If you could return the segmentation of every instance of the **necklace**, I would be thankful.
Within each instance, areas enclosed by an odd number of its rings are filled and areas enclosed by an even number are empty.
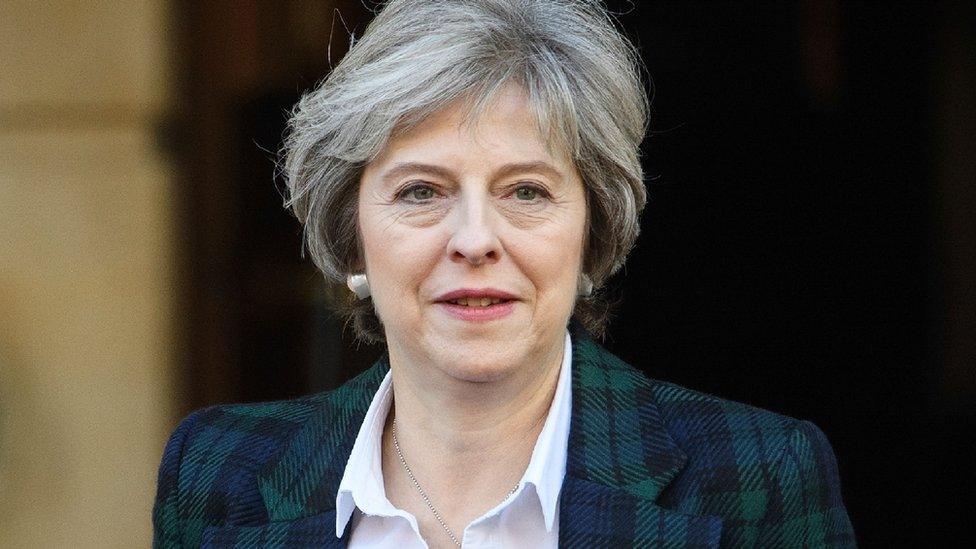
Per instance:
[[[452,541],[457,547],[461,547],[461,543],[433,505],[429,497],[422,487],[405,460],[399,445],[397,435],[396,419],[394,418],[392,422],[392,439],[395,451],[399,460],[408,476],[419,493],[430,511]],[[511,497],[519,487],[518,482],[513,489],[507,494],[504,501]]]

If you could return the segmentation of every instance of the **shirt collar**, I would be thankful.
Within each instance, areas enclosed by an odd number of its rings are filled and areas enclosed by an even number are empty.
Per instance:
[[[571,380],[572,346],[568,331],[565,336],[563,359],[553,400],[545,422],[534,447],[532,455],[522,480],[522,485],[531,484],[535,487],[542,509],[547,531],[551,532],[558,509],[558,499],[566,469],[567,455],[572,405]]]
[[[352,448],[336,497],[336,536],[341,538],[356,508],[365,514],[385,516],[403,516],[417,529],[414,517],[392,505],[386,496],[382,473],[382,455],[381,450],[383,429],[393,398],[391,372],[388,371],[371,402]],[[566,469],[567,455],[572,405],[571,384],[572,346],[568,330],[564,340],[564,351],[555,393],[545,422],[534,447],[531,457],[513,500],[531,484],[534,488],[540,503],[547,531],[551,532],[558,512],[558,499]]]

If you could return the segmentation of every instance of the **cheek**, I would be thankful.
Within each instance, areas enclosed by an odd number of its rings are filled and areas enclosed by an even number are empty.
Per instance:
[[[541,234],[523,235],[511,249],[513,255],[536,289],[538,299],[548,301],[575,301],[578,274],[580,270],[583,239],[582,220],[579,226],[560,227],[559,230],[547,231]]]
[[[437,258],[437,248],[435,231],[394,223],[384,222],[384,218],[375,215],[367,207],[361,210],[360,232],[362,236],[365,262],[375,306],[381,317],[389,317],[398,311],[408,309],[417,301],[409,296],[417,296],[420,283],[426,278]]]

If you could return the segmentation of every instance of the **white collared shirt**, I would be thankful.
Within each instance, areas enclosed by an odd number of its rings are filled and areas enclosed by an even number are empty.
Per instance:
[[[572,350],[569,332],[565,336],[564,352],[556,389],[546,420],[534,447],[529,463],[513,495],[468,525],[463,532],[462,545],[467,549],[508,548],[514,547],[557,548],[559,525],[558,500],[566,467],[571,411],[571,372]],[[336,498],[336,536],[340,537],[352,521],[349,549],[392,547],[399,549],[428,548],[421,536],[416,518],[406,511],[397,508],[387,499],[382,473],[382,433],[392,401],[392,377],[388,371],[371,403],[353,446]]]

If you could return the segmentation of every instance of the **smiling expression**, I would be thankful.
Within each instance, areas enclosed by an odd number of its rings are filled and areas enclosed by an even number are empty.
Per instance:
[[[586,199],[582,180],[568,155],[557,146],[549,148],[538,132],[536,120],[520,87],[505,86],[473,125],[463,125],[464,104],[452,103],[413,128],[395,135],[380,155],[363,170],[359,193],[359,228],[374,307],[383,323],[392,361],[431,365],[451,378],[469,381],[491,381],[560,351],[565,328],[575,302],[586,226]]]

